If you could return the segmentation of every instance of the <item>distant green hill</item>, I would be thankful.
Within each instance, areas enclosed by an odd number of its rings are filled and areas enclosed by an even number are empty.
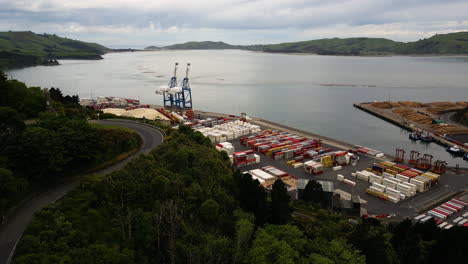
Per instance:
[[[202,41],[200,42],[192,41],[187,43],[176,44],[163,47],[150,46],[145,48],[145,50],[159,50],[163,49],[168,50],[204,50],[217,49],[215,50],[222,49],[236,49],[251,50],[255,50],[259,51],[263,50],[264,45],[234,45],[228,44],[224,42],[218,41],[220,42],[210,41]]]
[[[363,55],[368,54],[391,53],[397,49],[401,43],[386,39],[380,38],[348,38],[346,39],[334,38],[332,39],[323,39],[307,41],[266,45],[263,50],[266,52],[276,52],[299,53],[311,53],[328,55],[332,54],[341,55]]]
[[[237,49],[284,53],[310,53],[326,55],[378,55],[407,54],[468,54],[468,32],[457,32],[459,33],[438,34],[428,39],[424,39],[413,42],[404,43],[382,38],[347,38],[343,39],[337,38],[312,40],[308,41],[263,45],[251,45],[247,46],[241,45],[232,45],[222,42],[205,41],[199,42],[190,42],[163,47],[157,49],[168,49],[172,50],[187,49]],[[146,49],[157,48],[153,46]]]
[[[59,37],[55,35],[43,34],[36,34],[32,32],[9,32],[0,32],[0,68],[5,68],[27,66],[37,65],[43,63],[47,58],[60,59],[102,59],[101,55],[110,49],[95,43],[90,43]]]
[[[402,46],[400,53],[405,54],[468,54],[468,32],[456,32],[458,33],[441,34],[437,34],[428,39],[424,39],[414,42],[409,42]]]
[[[164,49],[178,50],[185,49],[195,50],[198,49],[237,49],[240,47],[221,42],[207,41],[197,42],[193,41],[191,42],[187,42],[185,43],[172,45],[164,47]]]

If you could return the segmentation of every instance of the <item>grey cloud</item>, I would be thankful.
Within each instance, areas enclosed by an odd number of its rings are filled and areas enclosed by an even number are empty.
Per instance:
[[[95,37],[97,32],[106,34],[104,29],[109,28],[115,29],[115,35],[121,27],[122,33],[161,34],[176,39],[169,29],[185,30],[188,35],[186,40],[194,39],[196,32],[216,32],[217,36],[239,35],[243,32],[254,32],[262,35],[276,43],[294,34],[301,36],[300,32],[316,32],[329,28],[331,32],[345,25],[347,29],[357,29],[367,26],[380,25],[384,28],[392,24],[407,24],[410,31],[426,32],[446,29],[450,24],[453,29],[454,22],[459,22],[463,30],[467,19],[468,2],[459,0],[292,0],[193,0],[189,1],[175,0],[163,0],[151,1],[139,0],[114,2],[110,0],[79,1],[67,0],[36,0],[10,1],[0,0],[0,30],[28,30],[40,27],[40,32],[58,31],[53,33],[68,32],[72,27],[76,31],[85,32],[91,37]],[[350,32],[341,32],[345,35]]]

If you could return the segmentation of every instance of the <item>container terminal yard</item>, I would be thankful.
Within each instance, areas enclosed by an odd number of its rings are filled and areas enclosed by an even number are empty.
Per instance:
[[[112,97],[98,97],[98,100],[83,99],[81,104],[103,112],[130,117],[161,121],[177,128],[179,124],[186,124],[209,138],[218,150],[227,152],[234,168],[249,174],[268,190],[276,179],[282,179],[287,185],[292,199],[298,199],[308,180],[316,180],[321,183],[324,191],[330,194],[330,209],[344,211],[350,207],[358,208],[357,215],[374,216],[390,220],[400,220],[406,217],[419,221],[426,221],[431,218],[436,219],[442,229],[457,225],[466,225],[468,220],[468,170],[460,168],[447,168],[444,161],[432,160],[433,156],[398,149],[391,155],[375,150],[293,128],[266,120],[248,117],[244,112],[239,116],[194,110],[192,106],[192,93],[188,77],[190,64],[187,64],[186,73],[180,88],[177,83],[177,73],[178,63],[174,68],[174,74],[167,86],[161,86],[155,93],[163,96],[163,106],[141,105],[138,100]],[[398,121],[378,111],[374,111],[365,104],[360,104],[355,106],[413,131],[419,131],[418,136],[424,136],[421,126],[415,127],[405,122]],[[433,139],[449,146],[455,144],[441,134],[425,128]],[[466,151],[466,145],[456,141],[462,150]],[[464,128],[450,128],[462,133]]]

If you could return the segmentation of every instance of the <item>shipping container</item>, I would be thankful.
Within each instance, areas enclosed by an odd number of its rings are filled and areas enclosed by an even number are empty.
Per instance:
[[[460,212],[463,208],[463,206],[452,202],[451,201],[447,201],[449,202],[444,203],[451,206],[455,208],[458,208]]]
[[[440,228],[446,227],[445,226],[449,223],[445,222],[444,222],[440,224],[437,226]]]
[[[443,214],[441,214],[433,210],[431,210],[426,213],[432,216],[443,220],[447,219],[447,216]]]
[[[428,221],[434,217],[431,216],[427,216],[419,221],[422,223],[424,223]]]
[[[422,214],[417,216],[413,219],[417,222],[426,217],[428,216],[424,214]]]
[[[464,207],[468,204],[458,199],[453,199],[451,200],[449,201],[455,203],[456,203]]]
[[[351,186],[355,186],[357,184],[353,181],[351,181],[347,179],[345,179],[344,178],[343,183]]]

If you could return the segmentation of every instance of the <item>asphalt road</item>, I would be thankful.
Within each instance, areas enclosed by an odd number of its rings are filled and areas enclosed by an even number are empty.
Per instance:
[[[35,213],[44,207],[58,200],[78,185],[81,177],[68,178],[68,181],[50,187],[50,189],[38,195],[25,203],[10,216],[4,225],[0,226],[0,264],[10,263],[12,257],[17,244],[22,235]],[[149,152],[163,142],[164,136],[163,132],[149,126],[136,122],[124,120],[102,120],[100,121],[92,121],[98,123],[119,126],[129,128],[133,130],[142,137],[143,145],[139,152],[124,160],[114,165],[102,170],[96,172],[93,174],[107,174],[121,168],[131,160],[140,154]]]

